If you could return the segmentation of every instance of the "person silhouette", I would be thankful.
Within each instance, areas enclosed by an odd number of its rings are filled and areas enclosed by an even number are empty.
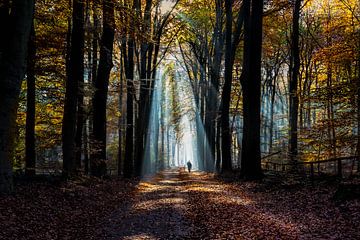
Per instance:
[[[192,165],[190,161],[187,162],[188,171],[191,172]]]

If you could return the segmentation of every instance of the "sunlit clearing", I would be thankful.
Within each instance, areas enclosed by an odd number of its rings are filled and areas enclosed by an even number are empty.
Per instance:
[[[213,171],[214,167],[214,157],[212,156],[202,122],[199,115],[198,107],[195,102],[194,93],[186,73],[179,62],[178,58],[171,57],[163,61],[165,62],[159,66],[158,74],[153,85],[153,92],[151,102],[150,116],[148,126],[145,149],[143,159],[142,174],[143,176],[157,172],[166,169],[171,168],[186,167],[188,161],[192,165],[191,170],[202,170]]]

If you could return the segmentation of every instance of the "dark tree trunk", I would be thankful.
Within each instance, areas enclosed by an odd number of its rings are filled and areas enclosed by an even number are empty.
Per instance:
[[[216,154],[215,158],[216,158],[215,168],[217,173],[219,173],[221,170],[221,127],[218,121],[217,122],[216,140]]]
[[[231,148],[231,136],[229,124],[229,116],[230,100],[232,81],[232,70],[231,57],[233,49],[232,46],[232,0],[225,0],[226,27],[225,40],[225,80],[223,88],[222,97],[222,108],[220,121],[221,123],[221,132],[222,136],[221,140],[222,160],[222,171],[232,171]]]
[[[150,79],[147,78],[148,74],[147,72],[148,68],[147,66],[148,62],[148,54],[152,55],[149,51],[149,44],[146,40],[141,44],[140,55],[140,86],[139,109],[139,113],[136,124],[136,142],[135,149],[136,147],[135,166],[135,175],[140,176],[142,167],[144,151],[145,133],[147,132],[148,118],[149,113],[150,115],[149,107],[150,83]],[[146,35],[150,32],[150,28],[152,0],[147,0],[146,3],[144,15],[144,26],[143,31]]]
[[[223,21],[222,12],[222,1],[216,0],[216,20],[214,32],[214,55],[212,61],[210,65],[210,87],[208,87],[206,110],[205,126],[207,139],[208,139],[210,149],[209,150],[206,158],[207,164],[206,163],[207,169],[204,170],[210,171],[214,171],[214,166],[216,134],[216,121],[218,109],[218,99],[221,61],[223,53],[223,44],[222,19]],[[211,162],[208,161],[211,160]]]
[[[263,176],[261,168],[260,139],[260,109],[261,87],[261,61],[262,39],[262,23],[263,1],[257,1],[253,0],[251,3],[251,8],[246,14],[245,21],[245,34],[243,68],[243,74],[241,79],[243,91],[243,119],[244,123],[243,128],[243,132],[241,166],[241,175],[247,179],[258,179]]]
[[[274,121],[274,107],[275,103],[276,85],[276,78],[274,77],[275,78],[271,79],[271,96],[270,113],[270,118],[269,135],[269,154],[271,154],[273,149],[273,139]]]
[[[357,79],[356,83],[357,89],[357,161],[358,159],[357,171],[360,172],[360,31],[358,31],[358,42],[357,61]]]
[[[124,171],[124,176],[128,178],[132,176],[133,172],[133,150],[134,152],[133,146],[134,128],[133,124],[134,114],[133,103],[134,95],[133,97],[134,91],[133,79],[134,77],[134,41],[130,40],[128,43],[128,55],[126,71],[127,85],[127,107],[126,105],[127,110],[126,114],[127,118],[126,131],[125,148]]]
[[[10,0],[4,0],[0,6],[0,26],[1,32],[3,32],[5,34],[9,34],[9,26],[8,24],[10,20],[10,14],[9,16],[10,8]],[[7,38],[3,37],[1,37],[0,40],[0,63],[2,60],[2,58],[4,54],[4,50],[6,49],[7,45]]]
[[[110,75],[111,70],[113,66],[112,58],[115,26],[114,9],[114,4],[113,0],[103,0],[103,32],[101,42],[99,65],[95,85],[95,92],[93,100],[93,131],[94,143],[98,145],[98,149],[94,152],[94,157],[91,164],[91,171],[94,176],[100,177],[106,175],[106,112],[108,88]]]
[[[124,76],[123,69],[124,71],[123,60],[123,55],[121,51],[120,58],[120,63],[119,67],[120,69],[120,84],[119,103],[119,110],[121,113],[121,115],[118,120],[118,133],[119,137],[118,144],[118,150],[117,169],[117,173],[120,177],[123,171],[122,167],[123,161],[123,140],[124,112],[123,104],[124,84]]]
[[[98,9],[98,1],[93,1],[92,5],[93,19],[92,43],[92,54],[91,75],[91,85],[93,90],[95,90],[95,85],[97,76],[98,60],[98,56],[99,34],[99,21],[97,9]],[[95,142],[93,132],[93,120],[94,116],[93,109],[93,105],[92,100],[89,104],[89,127],[89,145],[90,147],[89,152],[90,156],[89,160],[89,169],[91,174],[91,167],[93,162],[96,162],[96,155],[94,155],[94,150],[95,152],[98,146]]]
[[[73,14],[72,19],[73,25],[71,33],[71,46],[68,69],[68,75],[66,81],[66,89],[64,110],[62,131],[63,153],[63,175],[66,177],[76,174],[76,136],[77,114],[78,92],[79,83],[83,77],[84,47],[84,3],[80,0],[74,0],[73,5]]]
[[[0,193],[6,193],[11,192],[13,188],[12,179],[12,156],[14,144],[14,137],[19,95],[21,88],[21,83],[25,75],[26,63],[26,59],[28,44],[32,23],[34,7],[34,0],[12,0],[11,13],[8,23],[9,27],[0,30],[5,34],[2,36],[7,36],[0,47],[0,134]],[[7,6],[2,6],[6,10],[2,9],[0,18],[8,18],[6,11]]]
[[[88,69],[87,82],[88,86],[92,83],[93,79],[92,65],[93,63],[93,56],[92,45],[94,36],[93,33],[92,26],[90,20],[90,0],[86,0],[86,10],[85,23],[87,30],[88,28],[87,35],[87,60],[87,71]],[[91,115],[89,111],[84,111],[85,113],[84,125],[83,132],[83,138],[84,166],[84,172],[87,176],[89,174],[90,154],[89,148],[90,138],[90,125]],[[92,107],[90,106],[92,105],[88,104],[88,108]],[[95,29],[95,25],[94,23],[94,27]]]
[[[35,34],[34,23],[32,26],[29,43],[28,49],[27,70],[27,101],[26,122],[25,145],[25,174],[29,177],[33,177],[35,174],[36,155],[35,148],[35,80],[36,82],[35,75],[35,59],[36,55]]]
[[[232,73],[235,57],[236,49],[239,43],[243,24],[244,20],[244,16],[245,8],[249,5],[249,1],[243,1],[236,23],[236,26],[234,34],[232,34],[232,0],[226,0],[225,3],[226,25],[225,46],[225,81],[222,94],[221,101],[221,114],[220,118],[221,136],[221,153],[222,171],[232,171],[231,148],[231,138],[229,118],[230,99],[231,93],[232,77]],[[219,159],[217,162],[220,163]]]
[[[357,50],[358,48],[357,55],[357,60],[355,72],[356,82],[357,91],[356,92],[357,100],[356,102],[357,106],[356,110],[357,116],[357,137],[356,152],[358,164],[357,165],[357,171],[360,172],[360,31],[358,31],[358,43]]]
[[[289,141],[289,156],[290,160],[294,167],[295,167],[297,161],[298,149],[298,108],[299,100],[297,90],[299,74],[300,64],[299,36],[299,24],[301,4],[301,0],[294,0],[293,13],[292,31],[291,40],[291,64],[292,62],[291,71],[291,77],[289,87]]]
[[[84,19],[85,7],[83,2],[81,11],[82,17],[80,22],[78,23],[80,24],[79,29],[81,29],[81,36],[82,40],[81,49],[82,64],[78,66],[78,71],[79,77],[78,82],[77,105],[77,121],[75,141],[76,147],[76,167],[80,172],[81,168],[81,164],[83,149],[83,135],[85,119],[84,96],[84,48],[85,48],[84,44],[85,38],[84,39],[85,32],[84,23],[85,17]]]
[[[134,61],[135,51],[134,28],[130,26],[129,32],[129,36],[127,42],[127,53],[124,57],[125,61],[125,73],[127,80],[127,118],[125,146],[124,172],[124,177],[128,178],[132,176],[134,172],[134,98],[135,94],[134,79]],[[139,9],[139,3],[137,0],[133,0],[133,14],[131,21],[134,25],[135,21],[135,17],[137,9]]]

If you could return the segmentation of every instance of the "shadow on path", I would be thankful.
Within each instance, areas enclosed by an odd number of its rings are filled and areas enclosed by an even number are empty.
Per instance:
[[[186,213],[189,209],[189,205],[187,193],[183,189],[187,182],[184,178],[184,173],[180,173],[179,169],[172,169],[160,173],[152,177],[148,177],[141,181],[137,189],[137,192],[132,202],[112,214],[104,223],[104,228],[99,238],[106,239],[191,239],[190,235],[192,223],[185,217]]]

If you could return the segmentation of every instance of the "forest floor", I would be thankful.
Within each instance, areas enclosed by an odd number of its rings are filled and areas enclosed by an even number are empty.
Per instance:
[[[15,239],[360,239],[360,199],[337,200],[334,196],[339,184],[319,181],[315,186],[280,182],[276,183],[270,179],[257,182],[228,181],[200,172],[187,172],[175,169],[162,172],[155,176],[146,178],[141,181],[116,179],[104,180],[90,179],[65,183],[52,183],[42,182],[22,183],[17,185],[15,194],[0,198],[0,239],[10,240]]]

